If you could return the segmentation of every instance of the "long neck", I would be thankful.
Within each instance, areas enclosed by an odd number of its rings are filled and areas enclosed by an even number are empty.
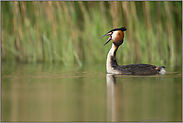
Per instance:
[[[112,43],[112,46],[108,54],[107,59],[106,66],[108,74],[109,73],[114,70],[112,69],[117,66],[118,66],[118,64],[116,60],[116,54],[118,47],[118,46]]]

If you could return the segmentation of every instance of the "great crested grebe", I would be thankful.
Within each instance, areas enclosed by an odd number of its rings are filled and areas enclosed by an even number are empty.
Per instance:
[[[133,64],[121,66],[119,65],[118,64],[116,60],[116,53],[118,48],[123,42],[124,35],[123,31],[124,31],[128,30],[124,27],[120,27],[122,28],[116,28],[111,30],[106,34],[99,38],[101,38],[105,36],[110,36],[107,41],[104,45],[105,45],[111,40],[113,40],[112,47],[109,52],[107,58],[106,66],[107,68],[107,73],[117,74],[140,75],[148,75],[161,74],[165,74],[166,71],[163,69],[166,67],[162,66],[156,66],[148,64]]]

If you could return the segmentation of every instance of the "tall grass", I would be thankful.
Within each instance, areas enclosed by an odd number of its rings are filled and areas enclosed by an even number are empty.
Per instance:
[[[124,26],[127,28],[123,45],[120,48],[117,54],[117,57],[120,64],[139,63],[149,63],[161,65],[168,64],[172,66],[177,65],[181,66],[182,60],[182,54],[181,50],[182,40],[182,2],[178,1],[174,2],[129,2],[112,1],[108,2],[66,2],[62,1],[56,2],[51,2],[47,1],[41,2],[33,1],[35,2],[23,2],[14,1],[10,2],[1,2],[2,7],[1,16],[1,59],[5,61],[10,60],[29,63],[45,62],[54,63],[60,62],[63,64],[68,65],[77,63],[80,66],[85,63],[94,63],[105,62],[107,54],[111,46],[110,44],[103,46],[107,38],[98,39],[100,37],[113,28]]]

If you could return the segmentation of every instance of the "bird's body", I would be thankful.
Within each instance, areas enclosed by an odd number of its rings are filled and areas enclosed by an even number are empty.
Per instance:
[[[117,28],[110,31],[105,35],[101,37],[103,37],[108,35],[110,36],[109,38],[105,44],[106,44],[111,40],[113,40],[113,43],[111,48],[108,54],[107,59],[106,65],[107,71],[107,73],[117,74],[134,75],[150,75],[159,74],[163,74],[165,73],[164,66],[156,66],[148,64],[133,64],[121,66],[119,65],[118,64],[116,60],[116,53],[118,48],[123,42],[124,35],[123,31],[126,31],[126,28],[124,27],[120,28]]]

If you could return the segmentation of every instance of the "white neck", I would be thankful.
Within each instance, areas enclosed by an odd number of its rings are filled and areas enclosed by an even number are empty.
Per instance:
[[[114,66],[111,65],[114,65],[115,61],[114,63],[114,59],[113,61],[112,58],[115,59],[116,59],[115,50],[116,52],[117,48],[112,42],[112,46],[107,56],[106,66],[107,72],[108,73],[119,74],[119,71],[114,69]],[[116,63],[117,65],[117,62]]]

